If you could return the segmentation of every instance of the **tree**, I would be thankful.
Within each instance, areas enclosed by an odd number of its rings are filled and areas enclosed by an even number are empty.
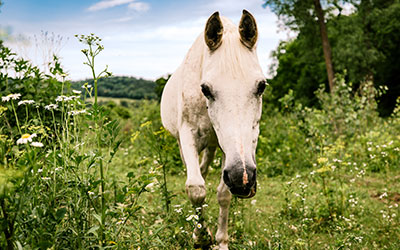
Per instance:
[[[335,13],[329,10],[326,24],[329,30],[329,38],[332,48],[332,62],[335,67],[335,71],[345,76],[346,82],[352,83],[353,91],[357,91],[366,81],[373,81],[376,86],[386,85],[388,89],[387,93],[379,99],[379,108],[380,114],[385,116],[390,114],[395,106],[396,100],[400,93],[400,76],[397,72],[400,67],[400,51],[397,46],[400,42],[400,5],[397,1],[369,0],[362,1],[355,5],[352,14],[343,15],[339,7],[332,7],[339,11]],[[273,94],[272,101],[277,104],[278,100],[292,89],[296,101],[308,106],[316,105],[314,92],[321,83],[327,82],[327,75],[324,68],[323,49],[319,39],[315,36],[317,25],[302,25],[300,30],[299,25],[291,25],[292,29],[298,32],[297,37],[290,41],[282,42],[273,54],[276,64],[272,69],[275,74],[273,78],[269,80]]]
[[[322,41],[322,46],[323,48],[326,67],[327,74],[329,83],[330,91],[333,91],[334,87],[334,72],[332,62],[331,48],[328,37],[327,30],[325,23],[324,12],[321,6],[320,1],[321,0],[313,0],[316,13],[318,17],[318,21],[320,29],[320,33]]]
[[[334,70],[332,62],[332,58],[331,47],[329,42],[327,28],[325,22],[325,14],[320,2],[320,0],[266,0],[264,6],[268,6],[284,23],[290,29],[310,35],[316,35],[306,31],[312,29],[317,25],[315,21],[317,19],[320,32],[326,69],[330,91],[333,91],[334,85]],[[338,1],[340,0],[334,0],[326,3],[329,7],[330,10],[339,6]]]

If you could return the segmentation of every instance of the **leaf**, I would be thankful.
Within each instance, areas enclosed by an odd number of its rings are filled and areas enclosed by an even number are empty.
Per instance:
[[[101,216],[97,214],[93,214],[93,216],[101,225]]]
[[[87,233],[88,234],[94,234],[97,238],[98,236],[97,230],[99,229],[99,226],[94,226],[88,230]]]
[[[68,210],[64,207],[59,209],[58,209],[56,213],[56,219],[58,220],[62,220],[65,215],[67,211]]]

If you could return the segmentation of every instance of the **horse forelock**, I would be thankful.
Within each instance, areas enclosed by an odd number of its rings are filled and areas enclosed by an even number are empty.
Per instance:
[[[225,17],[220,17],[223,24],[224,31],[222,38],[222,43],[220,47],[214,51],[210,52],[205,45],[205,53],[211,53],[215,55],[208,57],[203,57],[207,60],[213,60],[212,63],[203,62],[203,72],[213,70],[206,67],[217,67],[218,74],[228,74],[234,78],[246,78],[246,75],[250,72],[258,71],[260,66],[258,60],[255,47],[251,50],[246,47],[241,43],[240,38],[239,30],[237,25],[233,24],[230,20]]]
[[[228,75],[233,78],[241,79],[245,79],[249,72],[262,72],[259,63],[256,52],[256,46],[250,50],[241,43],[238,26],[232,23],[228,18],[221,16],[224,31],[220,47],[213,51],[210,51],[204,40],[204,33],[201,33],[197,38],[188,52],[183,63],[185,70],[189,70],[198,78],[213,72],[218,75]]]

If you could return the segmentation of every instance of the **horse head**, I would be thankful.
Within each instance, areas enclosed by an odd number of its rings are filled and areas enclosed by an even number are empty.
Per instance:
[[[262,94],[266,86],[266,82],[257,58],[256,45],[258,35],[257,26],[254,18],[248,11],[244,10],[238,27],[227,21],[216,12],[207,21],[204,33],[205,49],[202,72],[201,90],[205,98],[209,117],[218,139],[218,143],[225,155],[225,162],[223,168],[223,180],[233,195],[243,198],[250,198],[256,194],[256,166],[255,153],[259,132],[259,121],[261,116],[262,102]]]

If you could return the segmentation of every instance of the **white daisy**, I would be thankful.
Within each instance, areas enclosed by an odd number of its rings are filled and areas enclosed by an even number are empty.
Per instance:
[[[33,100],[23,100],[18,102],[18,106],[28,104],[32,104],[36,102]]]
[[[32,141],[31,146],[36,147],[43,147],[44,145],[40,142],[33,142]]]
[[[57,108],[59,106],[56,104],[49,104],[51,105],[46,105],[45,108],[47,110],[52,110]]]
[[[23,134],[20,139],[17,140],[17,144],[25,144],[29,142],[32,142],[32,138],[38,137],[37,136],[35,133],[31,135],[29,134]]]
[[[68,114],[73,116],[78,115],[84,113],[86,113],[86,110],[75,110],[77,111],[72,111],[68,112]]]
[[[10,94],[6,96],[3,96],[2,99],[3,102],[7,102],[12,99],[12,100],[16,100],[20,98],[21,96],[21,94],[17,93],[15,94]]]

